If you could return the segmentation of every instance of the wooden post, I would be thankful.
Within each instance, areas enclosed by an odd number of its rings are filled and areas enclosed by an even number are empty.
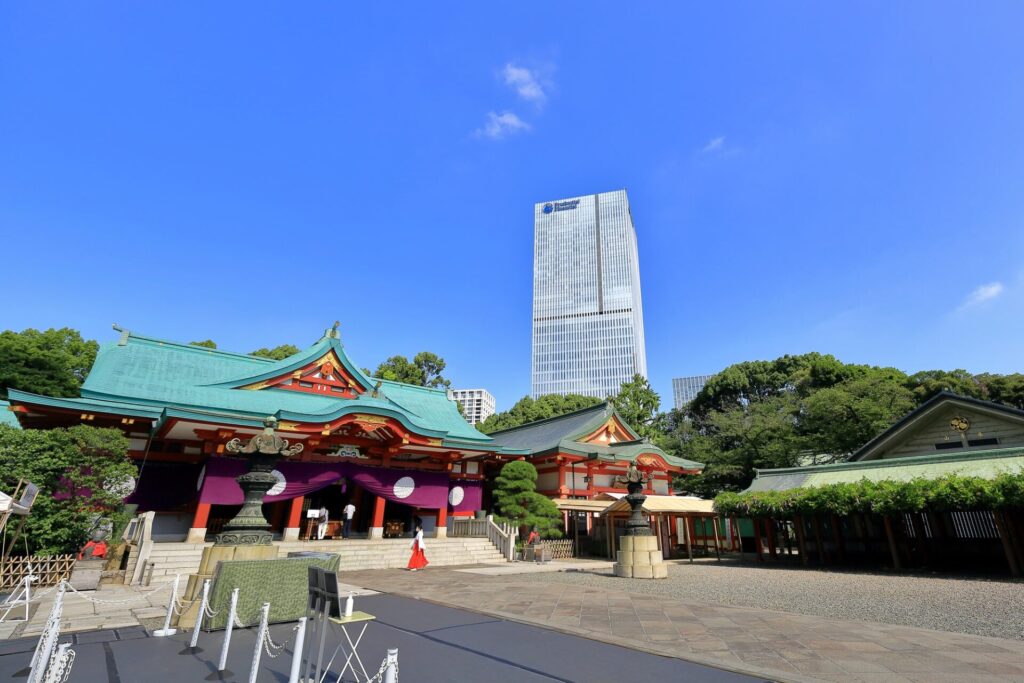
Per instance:
[[[765,521],[765,529],[767,536],[767,540],[771,559],[773,562],[777,561],[777,553],[775,528],[773,519],[769,517]]]
[[[814,525],[816,545],[819,563],[822,567],[826,565],[826,556],[824,546],[824,534],[820,516],[816,514],[813,517],[813,525]]]
[[[613,560],[616,559],[612,553],[611,538],[612,533],[610,520],[611,518],[611,514],[605,516],[606,542],[608,557]]]
[[[1007,526],[1003,518],[1003,514],[998,511],[993,511],[993,515],[995,523],[1009,566],[1012,577],[1017,577],[1021,576],[1021,570],[1018,564],[1016,554],[1013,548],[1012,542],[1008,534]]]
[[[718,562],[721,562],[720,543],[718,529],[718,517],[713,518],[713,525],[715,542],[716,556]]]
[[[763,553],[763,543],[762,545],[761,535],[763,531],[763,527],[759,518],[752,518],[752,524],[754,532],[756,554],[758,562],[764,562]]]
[[[368,535],[370,539],[379,539],[383,537],[383,530],[385,510],[386,499],[380,496],[376,496],[374,503],[373,514],[370,529]]]
[[[845,557],[843,540],[838,516],[834,514],[830,515],[832,532],[836,542],[838,562],[841,564],[845,564]]]
[[[891,516],[885,515],[883,518],[886,534],[892,558],[894,569],[898,571],[902,569],[902,565],[895,537]]]
[[[573,511],[574,541],[574,557],[580,557],[581,555],[579,547],[579,511]]]
[[[923,565],[926,566],[930,565],[929,553],[927,543],[925,528],[922,518],[922,513],[912,513],[912,523],[914,531],[917,549],[921,556]]]
[[[686,546],[689,563],[693,564],[692,541],[692,531],[689,523],[689,517],[684,515],[684,530],[686,537]]]
[[[805,540],[805,534],[804,521],[802,516],[795,516],[794,521],[794,527],[797,539],[798,549],[801,558],[801,562],[804,566],[808,565],[809,559],[807,555]]]

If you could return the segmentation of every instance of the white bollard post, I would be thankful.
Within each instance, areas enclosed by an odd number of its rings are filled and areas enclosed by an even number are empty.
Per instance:
[[[236,616],[236,610],[239,592],[239,588],[235,588],[231,593],[230,604],[224,638],[218,665],[218,671],[222,672],[225,670],[231,636]]]
[[[26,624],[29,620],[29,610],[31,598],[31,581],[35,578],[30,572],[25,578],[25,618]]]
[[[265,601],[262,606],[259,626],[257,631],[255,649],[253,657],[249,679],[249,683],[256,683],[264,642],[268,626],[270,603]]]
[[[201,602],[190,642],[190,648],[196,649],[197,645],[201,626],[207,610],[209,594],[210,580],[206,579],[203,584]]]
[[[66,582],[62,581],[59,585],[53,606],[49,615],[43,632],[38,642],[31,661],[28,683],[40,683],[44,677],[59,636],[59,630],[62,613]]]
[[[303,657],[305,634],[306,631],[307,617],[299,617],[298,624],[298,629],[293,654],[293,658],[289,675],[288,683],[299,683],[299,679]]]
[[[177,599],[178,587],[180,578],[180,574],[176,574],[172,587],[172,589],[168,604],[164,627],[161,629],[154,631],[153,636],[160,637],[174,635],[178,630],[170,628],[171,621],[176,603]]]
[[[397,683],[398,652],[397,648],[388,648],[387,653],[385,668],[382,679],[383,683]]]

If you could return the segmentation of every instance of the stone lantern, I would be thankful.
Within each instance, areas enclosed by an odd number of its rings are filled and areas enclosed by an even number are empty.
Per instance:
[[[264,496],[278,481],[271,473],[279,460],[299,454],[303,449],[303,443],[289,445],[289,441],[273,433],[278,421],[272,416],[265,419],[263,432],[252,437],[244,444],[238,437],[231,440],[224,446],[229,453],[249,456],[250,468],[248,472],[235,478],[245,495],[242,507],[232,520],[225,525],[223,532],[216,536],[215,545],[270,545],[272,538],[270,524],[263,515],[262,508]]]
[[[635,464],[631,463],[624,477],[620,476],[616,479],[617,483],[626,485],[628,493],[624,498],[630,506],[631,514],[626,523],[626,529],[621,539],[614,570],[616,575],[625,578],[667,578],[667,568],[663,561],[658,538],[651,533],[649,522],[643,517],[642,506],[647,497],[643,493],[644,483],[649,480],[649,475],[638,470]]]

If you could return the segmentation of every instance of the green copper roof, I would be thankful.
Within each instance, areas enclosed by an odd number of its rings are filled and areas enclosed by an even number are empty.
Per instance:
[[[551,452],[562,452],[583,455],[594,455],[603,460],[624,460],[631,461],[643,453],[657,454],[671,465],[686,469],[703,469],[702,464],[668,454],[653,444],[645,441],[628,425],[609,403],[605,402],[567,414],[537,421],[491,434],[495,445],[524,448],[534,455]],[[577,441],[597,430],[613,416],[618,417],[619,422],[626,427],[633,440],[605,446]]]
[[[381,390],[375,398],[370,390],[353,399],[275,388],[254,390],[237,388],[284,375],[317,360],[332,349],[351,376],[372,390],[377,381],[368,377],[348,359],[338,338],[331,330],[308,349],[280,361],[161,340],[123,332],[119,341],[102,344],[93,367],[82,388],[81,399],[52,399],[18,392],[17,400],[80,409],[153,412],[184,416],[215,415],[258,424],[268,414],[283,420],[325,422],[356,412],[394,417],[418,434],[490,447],[491,440],[467,423],[445,391],[381,380]]]
[[[0,424],[8,425],[20,429],[20,425],[14,413],[9,410],[10,404],[8,401],[0,400]]]
[[[989,449],[967,452],[851,462],[805,467],[759,470],[748,491],[779,490],[839,483],[850,483],[865,479],[873,481],[890,480],[905,481],[917,478],[933,479],[949,474],[994,478],[1004,472],[1024,472],[1024,448]]]

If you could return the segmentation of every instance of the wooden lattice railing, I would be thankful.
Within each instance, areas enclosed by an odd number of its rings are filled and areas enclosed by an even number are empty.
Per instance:
[[[68,554],[43,557],[32,556],[7,558],[0,565],[0,589],[10,589],[22,583],[25,577],[30,573],[35,576],[34,586],[50,586],[70,577],[75,563],[75,555]]]
[[[551,559],[562,559],[574,557],[573,539],[560,539],[558,540],[544,540],[539,542],[541,546],[550,552]]]

